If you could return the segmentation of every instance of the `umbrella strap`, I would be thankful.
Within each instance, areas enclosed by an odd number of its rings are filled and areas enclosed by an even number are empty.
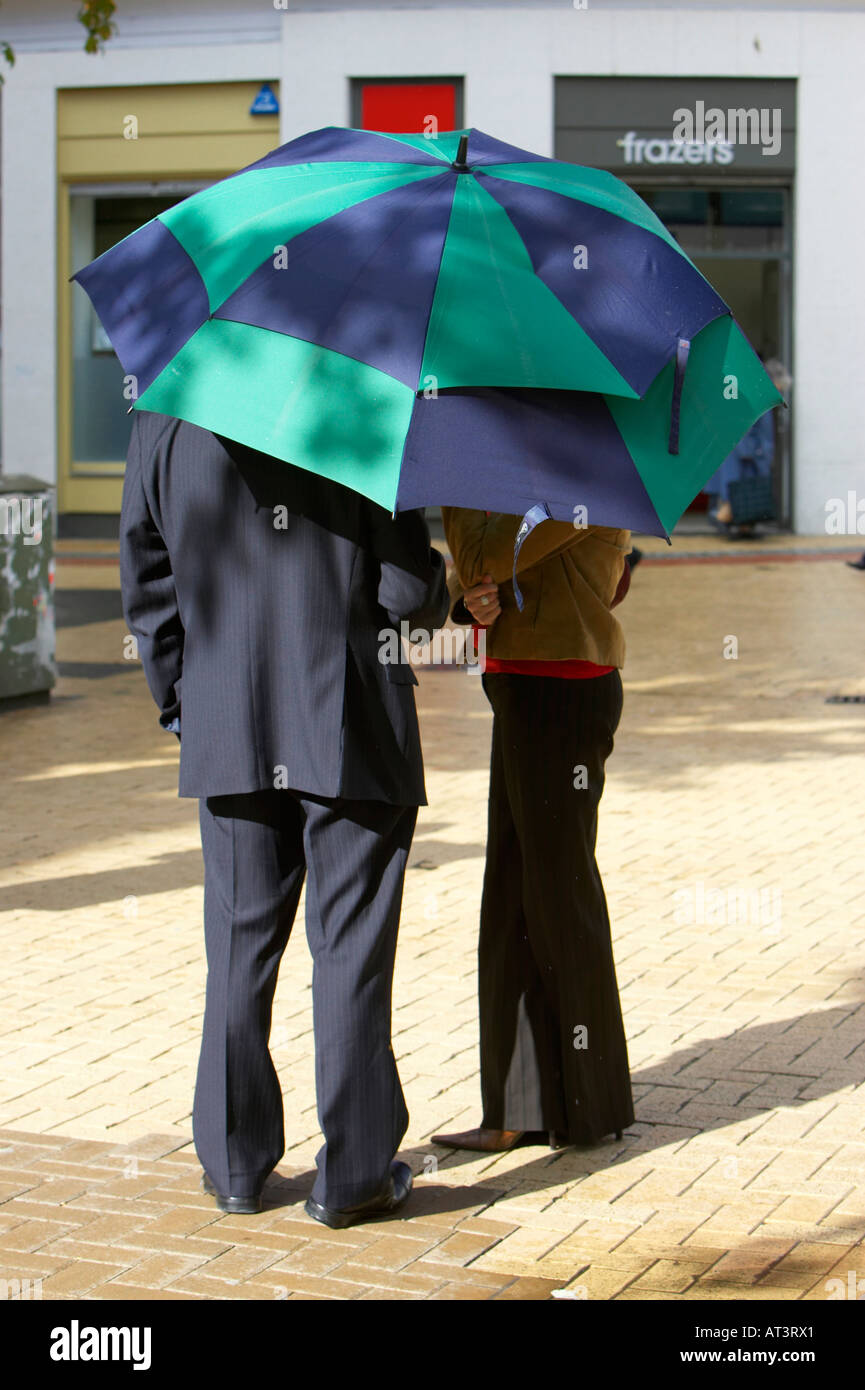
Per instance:
[[[519,611],[523,611],[523,597],[517,579],[517,562],[523,544],[536,525],[547,519],[553,519],[546,503],[540,503],[532,506],[523,517],[515,539],[512,580],[515,598]]]
[[[690,349],[690,340],[680,338],[677,345],[674,380],[673,387],[668,452],[675,455],[679,453],[679,441],[681,398]]]

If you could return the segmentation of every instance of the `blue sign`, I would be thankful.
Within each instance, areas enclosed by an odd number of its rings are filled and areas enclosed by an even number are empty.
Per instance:
[[[274,115],[279,114],[279,103],[277,98],[269,84],[264,82],[259,90],[250,108],[250,114],[257,115]]]

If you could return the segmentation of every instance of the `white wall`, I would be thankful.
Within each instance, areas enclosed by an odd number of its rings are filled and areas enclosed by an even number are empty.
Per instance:
[[[515,11],[494,18],[485,10],[451,10],[437,8],[414,12],[369,11],[353,7],[340,13],[287,15],[283,29],[283,90],[281,126],[284,141],[321,126],[350,124],[349,76],[426,76],[465,75],[466,122],[479,125],[507,141],[515,141],[544,153],[551,152],[553,133],[549,55],[539,25],[548,26],[550,15]]]
[[[56,97],[54,85],[44,83],[37,72],[28,73],[24,62],[19,60],[16,86],[9,83],[3,95],[2,152],[2,277],[3,297],[2,384],[3,472],[28,473],[56,482]]]
[[[246,44],[278,40],[281,14],[272,0],[120,0],[113,17],[115,29],[110,41],[111,50],[130,46],[151,47],[188,44],[200,48],[203,38],[210,45],[219,43]],[[2,0],[0,11],[0,34],[18,53],[66,50],[81,53],[87,32],[77,19],[78,0]],[[293,6],[296,0],[286,0],[287,6]]]
[[[859,144],[865,125],[865,20],[826,15],[803,22],[802,69],[799,85],[794,308],[796,333],[795,492],[796,529],[808,533],[824,530],[827,500],[852,490],[865,499],[865,385],[865,186],[859,165]]]
[[[299,10],[294,0],[280,18],[282,43],[228,44],[227,29],[214,27],[208,45],[191,45],[189,26],[160,48],[139,47],[127,37],[95,60],[77,51],[23,52],[6,81],[3,97],[4,468],[55,476],[55,88],[64,86],[256,79],[266,72],[280,72],[283,140],[318,126],[349,123],[349,76],[464,74],[465,122],[542,153],[553,152],[553,74],[757,76],[799,78],[796,198],[794,523],[799,532],[823,531],[826,499],[854,489],[865,498],[865,392],[859,382],[865,371],[865,260],[860,251],[865,214],[865,185],[857,172],[855,138],[865,125],[865,16],[860,5],[839,10],[828,5],[794,10],[710,9],[606,5],[590,0],[588,9],[499,6]]]

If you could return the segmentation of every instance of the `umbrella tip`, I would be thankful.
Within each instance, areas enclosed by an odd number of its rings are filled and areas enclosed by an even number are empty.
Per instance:
[[[464,134],[460,136],[456,159],[452,164],[452,168],[459,172],[468,171],[468,166],[466,162],[468,141],[468,135]]]

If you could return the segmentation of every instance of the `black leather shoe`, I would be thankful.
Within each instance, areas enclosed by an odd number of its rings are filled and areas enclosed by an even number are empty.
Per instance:
[[[394,1213],[404,1204],[412,1188],[412,1173],[408,1165],[395,1159],[391,1164],[390,1174],[384,1187],[379,1194],[363,1203],[348,1209],[330,1209],[310,1198],[305,1203],[305,1213],[313,1219],[334,1229],[342,1229],[375,1217]]]
[[[262,1208],[261,1194],[256,1194],[241,1196],[219,1193],[206,1172],[202,1175],[202,1187],[204,1191],[215,1197],[217,1204],[222,1211],[229,1214],[251,1214],[260,1212]]]

